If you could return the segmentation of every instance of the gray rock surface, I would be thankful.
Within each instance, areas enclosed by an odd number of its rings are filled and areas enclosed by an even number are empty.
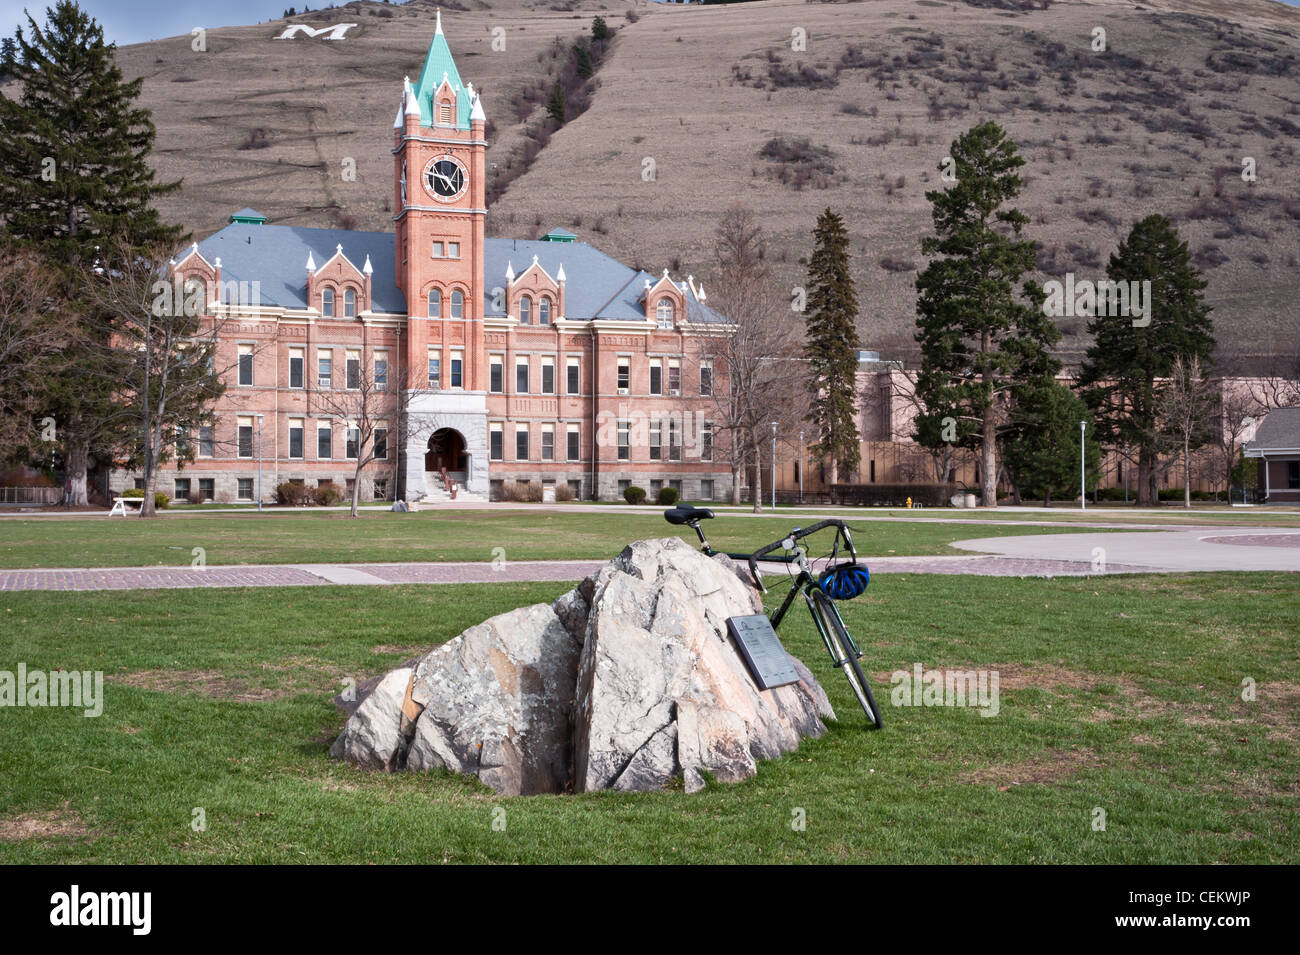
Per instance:
[[[636,541],[597,573],[552,603],[521,608],[486,620],[423,657],[415,666],[388,673],[360,702],[330,753],[373,768],[424,770],[440,768],[472,774],[500,793],[511,795],[604,789],[641,791],[664,788],[680,775],[688,793],[704,787],[705,771],[722,781],[739,781],[755,774],[757,762],[797,748],[803,737],[823,734],[822,716],[835,716],[823,690],[799,660],[794,661],[799,683],[760,692],[726,630],[727,617],[761,612],[761,602],[743,570],[726,557],[709,558],[678,538]]]

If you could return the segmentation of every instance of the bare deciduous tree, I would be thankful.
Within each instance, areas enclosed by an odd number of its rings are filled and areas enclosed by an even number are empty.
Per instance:
[[[33,416],[38,409],[50,365],[71,330],[57,306],[54,277],[51,270],[34,254],[10,242],[0,243],[0,444],[7,458],[29,450],[37,431]]]
[[[1159,402],[1158,430],[1167,444],[1181,459],[1184,481],[1184,507],[1191,508],[1190,490],[1192,470],[1191,452],[1206,443],[1214,416],[1214,401],[1211,388],[1203,378],[1200,358],[1194,355],[1189,358],[1179,357],[1174,362],[1168,382],[1161,391]]]

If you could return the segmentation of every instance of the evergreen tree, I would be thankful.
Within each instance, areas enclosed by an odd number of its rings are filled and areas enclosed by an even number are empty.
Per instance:
[[[563,125],[566,120],[566,98],[561,84],[557,81],[553,87],[547,106],[548,115],[559,125]]]
[[[1048,505],[1053,497],[1073,497],[1075,492],[1081,492],[1080,453],[1080,421],[1085,421],[1084,438],[1085,466],[1089,487],[1094,487],[1100,462],[1100,453],[1087,404],[1067,387],[1049,379],[1037,379],[1015,390],[1011,426],[1003,436],[1003,464],[1019,497],[1040,498]]]
[[[593,19],[592,26],[592,34],[593,40],[599,42],[608,40],[612,37],[612,33],[608,27],[606,22],[602,16],[597,16]]]
[[[51,379],[44,413],[54,418],[75,504],[86,504],[86,468],[91,452],[114,451],[124,440],[125,420],[112,384],[109,322],[96,308],[88,288],[103,277],[95,269],[101,247],[124,242],[137,247],[180,243],[181,229],[163,224],[151,203],[155,197],[178,190],[180,183],[158,183],[146,160],[156,134],[148,111],[135,106],[142,81],[125,82],[99,25],[70,0],[58,0],[43,27],[28,16],[28,30],[18,29],[14,76],[22,84],[18,99],[0,98],[0,228],[16,240],[38,248],[46,260],[59,263],[63,270],[60,293],[77,326],[64,351],[63,372]]]
[[[818,218],[814,234],[815,246],[810,262],[805,353],[809,363],[809,385],[811,392],[811,408],[808,419],[818,431],[818,439],[810,449],[821,465],[830,467],[830,484],[847,479],[858,469],[860,461],[859,433],[856,425],[855,396],[858,339],[856,324],[858,304],[849,264],[849,238],[843,219],[828,207]]]
[[[578,76],[584,79],[589,78],[594,74],[594,69],[590,53],[586,45],[581,43],[574,46],[575,60],[575,70]]]
[[[0,42],[0,82],[7,82],[14,74],[18,52],[16,40],[12,37],[4,37]]]
[[[923,408],[917,423],[917,440],[936,450],[944,443],[959,443],[980,450],[983,505],[996,507],[999,431],[1009,427],[1013,388],[1050,380],[1061,367],[1050,351],[1061,335],[1041,309],[1043,290],[1027,280],[1017,293],[1017,282],[1035,267],[1035,242],[1021,238],[1028,217],[1017,209],[1002,207],[1018,195],[1022,182],[1016,170],[1025,163],[1003,129],[992,121],[975,126],[953,142],[950,153],[957,181],[950,189],[927,192],[936,234],[922,239],[922,252],[935,257],[918,277],[917,339],[923,354],[915,392]]]
[[[1114,282],[1150,282],[1150,313],[1136,324],[1132,316],[1097,316],[1089,321],[1088,330],[1094,337],[1081,366],[1079,383],[1097,421],[1100,440],[1108,446],[1136,448],[1138,467],[1138,505],[1149,506],[1158,503],[1161,392],[1177,361],[1195,359],[1207,369],[1215,344],[1209,306],[1202,299],[1205,282],[1191,261],[1186,242],[1181,241],[1172,223],[1162,215],[1151,215],[1137,222],[1108,262],[1107,277]]]

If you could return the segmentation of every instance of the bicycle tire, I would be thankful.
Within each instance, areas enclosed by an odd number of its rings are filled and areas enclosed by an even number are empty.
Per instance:
[[[855,696],[870,720],[872,729],[881,729],[883,725],[882,714],[855,654],[849,648],[854,645],[844,627],[842,620],[825,594],[814,589],[812,596],[814,607],[843,662],[836,661],[836,665],[843,669]]]

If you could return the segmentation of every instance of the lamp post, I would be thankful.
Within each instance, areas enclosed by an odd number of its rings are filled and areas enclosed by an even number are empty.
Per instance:
[[[1080,420],[1080,427],[1081,453],[1081,510],[1086,510],[1086,468],[1085,445],[1086,421]]]
[[[799,499],[801,506],[803,502],[803,482],[804,460],[804,433],[801,429],[799,433],[800,446],[799,463]]]
[[[771,424],[772,437],[771,450],[771,505],[775,510],[776,502],[776,448],[777,422],[773,421]]]
[[[258,431],[257,434],[258,456],[257,487],[257,506],[259,513],[263,508],[262,475],[262,427],[263,413],[256,413]]]

